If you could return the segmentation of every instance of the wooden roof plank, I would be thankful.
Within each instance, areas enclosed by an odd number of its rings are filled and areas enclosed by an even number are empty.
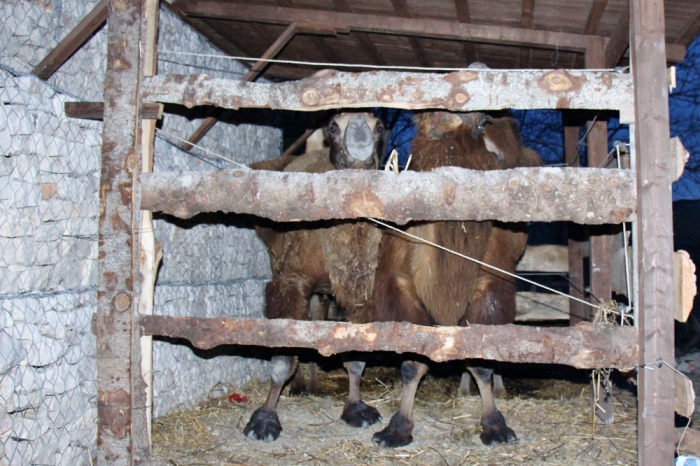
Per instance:
[[[424,50],[416,37],[409,37],[408,39],[414,54],[419,65],[423,67],[429,67],[430,65]],[[405,0],[392,0],[393,7],[397,15],[404,18],[412,18],[411,14]]]
[[[239,47],[223,36],[213,27],[201,18],[189,17],[183,14],[180,9],[182,5],[182,0],[175,0],[171,5],[166,1],[161,2],[162,6],[199,32],[217,48],[223,52],[231,56],[236,56],[249,55],[242,51]]]
[[[75,26],[34,69],[32,73],[41,79],[46,80],[59,68],[99,29],[106,23],[108,8],[108,0],[102,0]]]
[[[185,9],[185,13],[190,16],[246,21],[265,22],[287,24],[294,21],[315,22],[332,26],[341,30],[345,29],[368,32],[449,39],[512,45],[557,48],[561,50],[585,51],[591,36],[577,34],[488,25],[462,23],[442,20],[403,18],[392,16],[369,15],[294,8],[286,8],[244,4],[233,4],[210,0],[200,0],[189,3]]]
[[[693,18],[689,21],[684,29],[680,33],[678,38],[675,42],[678,44],[689,44],[697,36],[700,29],[700,6],[698,6]]]

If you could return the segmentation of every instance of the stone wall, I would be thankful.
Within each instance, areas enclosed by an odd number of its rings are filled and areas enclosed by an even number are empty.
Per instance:
[[[0,464],[89,464],[95,455],[96,425],[95,338],[91,331],[91,318],[96,309],[98,201],[102,122],[66,118],[62,107],[66,100],[101,100],[105,67],[106,29],[99,32],[45,83],[27,73],[97,4],[97,0],[5,0],[0,7],[0,85],[0,365]],[[154,313],[168,315],[225,316],[262,316],[264,283],[270,278],[267,254],[252,230],[248,218],[218,214],[182,221],[161,216],[154,223],[156,238],[163,243],[164,258],[158,277]],[[220,351],[205,353],[165,341],[154,342],[154,414],[159,417],[175,409],[188,408],[209,396],[266,374],[266,362]],[[227,112],[200,144],[207,149],[243,164],[279,154],[281,135],[275,115],[270,112]],[[233,164],[196,149],[190,155],[177,148],[170,135],[187,138],[205,115],[197,111],[182,110],[179,114],[166,114],[156,140],[155,170],[216,170]],[[217,77],[240,78],[245,68],[233,61],[192,55],[160,54],[159,73],[205,73]],[[199,35],[164,9],[160,14],[159,49],[200,54],[219,54]]]

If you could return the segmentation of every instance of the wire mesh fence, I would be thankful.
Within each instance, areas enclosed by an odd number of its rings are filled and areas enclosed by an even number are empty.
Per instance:
[[[45,83],[29,73],[59,41],[96,5],[98,1],[8,1],[0,3],[0,40],[4,45],[0,55],[0,278],[0,464],[90,464],[96,443],[95,340],[90,327],[96,301],[97,231],[99,167],[102,126],[100,122],[67,119],[63,107],[64,101],[93,99],[100,96],[104,71],[104,53],[94,53],[104,46],[104,34],[98,34]]]
[[[99,188],[102,122],[65,117],[65,101],[103,101],[103,84],[106,67],[106,28],[99,29],[44,81],[32,74],[45,57],[99,4],[99,0],[5,0],[0,3],[0,149],[0,445],[0,465],[89,465],[96,456],[97,408],[95,341],[90,322],[96,308]],[[251,228],[230,219],[215,224],[175,223],[167,219],[157,219],[154,227],[164,244],[165,257],[156,294],[156,312],[166,314],[201,312],[205,315],[262,315],[262,287],[270,274],[266,253]],[[267,366],[261,361],[235,357],[202,359],[189,348],[158,341],[154,348],[155,414],[197,403],[216,384],[229,379],[241,383],[265,373]],[[209,149],[244,164],[279,155],[281,135],[278,122],[268,112],[223,114],[204,145]],[[168,135],[156,135],[156,170],[217,170],[231,165],[202,151],[185,152]],[[215,77],[240,78],[246,68],[229,60],[171,55],[159,60],[159,72],[206,73]],[[169,50],[220,53],[173,15],[161,10],[159,46]],[[206,116],[193,112],[165,116],[160,125],[164,132],[186,139]],[[204,252],[193,258],[193,248]],[[198,379],[197,387],[186,385]]]

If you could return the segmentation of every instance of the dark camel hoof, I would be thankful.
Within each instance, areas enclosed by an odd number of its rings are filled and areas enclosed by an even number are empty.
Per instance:
[[[482,418],[482,431],[480,438],[485,445],[496,445],[502,443],[511,443],[517,441],[517,438],[515,432],[507,426],[504,418],[500,412],[496,410],[491,414]]]
[[[362,428],[366,428],[373,424],[380,422],[382,418],[377,409],[368,405],[362,401],[357,402],[346,403],[340,418],[353,427]]]
[[[374,443],[381,447],[394,448],[404,446],[409,444],[413,441],[412,432],[413,426],[412,422],[398,413],[396,413],[392,418],[388,427],[374,434],[372,440]]]
[[[244,430],[244,435],[252,440],[261,440],[265,442],[271,442],[276,440],[279,436],[282,430],[277,413],[275,411],[259,408],[254,412]]]

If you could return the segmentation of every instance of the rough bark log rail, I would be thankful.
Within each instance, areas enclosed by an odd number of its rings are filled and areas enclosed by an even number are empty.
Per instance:
[[[198,348],[208,349],[227,344],[278,347],[315,348],[324,356],[353,351],[388,351],[420,354],[438,362],[471,358],[528,363],[563,364],[583,369],[606,368],[630,369],[638,363],[637,333],[635,328],[584,323],[568,328],[550,328],[509,325],[492,326],[484,325],[473,325],[469,327],[425,327],[402,322],[383,322],[368,324],[351,324],[318,321],[314,322],[280,319],[203,318],[156,316],[143,316],[140,321],[143,334],[186,339]]]
[[[210,105],[232,109],[247,108],[265,108],[310,111],[343,108],[356,108],[377,106],[410,109],[442,109],[456,111],[472,111],[488,109],[604,109],[619,110],[626,114],[633,113],[633,86],[630,74],[574,70],[462,71],[445,74],[436,74],[378,71],[355,73],[322,70],[311,77],[296,81],[273,84],[261,84],[211,78],[205,75],[161,75],[145,78],[144,100],[167,103],[182,104],[188,107]]]
[[[277,221],[295,221],[370,217],[386,219],[401,224],[414,220],[485,220],[494,219],[511,222],[526,221],[571,221],[582,224],[618,223],[635,219],[636,185],[634,173],[627,170],[584,168],[520,168],[508,170],[478,171],[447,167],[429,173],[405,172],[398,175],[389,172],[345,170],[316,174],[233,169],[214,172],[162,173],[142,174],[142,209],[163,212],[182,218],[189,218],[199,213],[220,211],[255,215]]]

